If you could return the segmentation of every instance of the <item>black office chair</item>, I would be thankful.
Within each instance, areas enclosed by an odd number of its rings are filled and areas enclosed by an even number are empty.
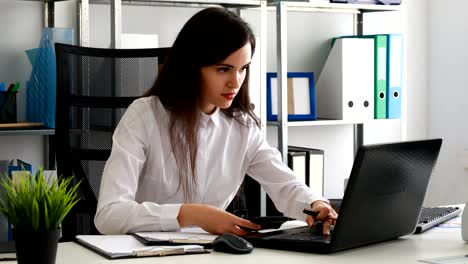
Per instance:
[[[106,49],[90,48],[61,44],[56,44],[57,74],[56,130],[55,128],[57,170],[59,176],[74,176],[75,183],[81,180],[79,192],[80,201],[69,214],[62,224],[62,241],[70,241],[78,234],[98,234],[94,224],[94,219],[102,174],[105,163],[110,154],[112,143],[112,135],[118,123],[129,105],[151,87],[155,80],[160,66],[171,48],[135,49]]]

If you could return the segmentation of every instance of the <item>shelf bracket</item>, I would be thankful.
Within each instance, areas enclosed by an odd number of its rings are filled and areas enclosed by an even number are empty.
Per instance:
[[[42,4],[44,5],[43,9],[44,13],[44,22],[43,20],[44,27],[54,27],[55,19],[55,2],[48,2],[46,1]]]
[[[279,37],[277,40],[277,76],[278,114],[278,122],[279,126],[278,135],[278,148],[282,156],[283,162],[287,164],[287,154],[288,148],[287,144],[288,140],[288,95],[285,91],[287,86],[287,66],[288,62],[287,53],[287,6],[285,2],[279,1],[281,2],[277,2],[276,14],[277,26],[277,33]]]
[[[122,24],[122,4],[121,0],[114,0],[110,2],[111,14],[111,48],[116,49],[120,49],[121,47]]]
[[[79,40],[78,41],[79,45],[83,47],[89,47],[89,0],[81,0],[77,2],[78,8],[78,22],[79,26],[78,31]]]

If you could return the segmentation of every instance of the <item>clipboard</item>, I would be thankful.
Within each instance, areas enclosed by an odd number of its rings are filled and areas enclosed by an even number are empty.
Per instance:
[[[76,243],[108,259],[138,258],[141,257],[156,257],[176,255],[211,253],[202,246],[198,245],[169,245],[147,246],[141,243],[132,235],[78,235],[75,239]]]

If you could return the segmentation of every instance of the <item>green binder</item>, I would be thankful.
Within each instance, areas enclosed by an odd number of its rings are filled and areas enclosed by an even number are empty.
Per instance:
[[[374,97],[374,119],[386,119],[387,105],[387,83],[386,79],[387,67],[387,35],[373,35],[374,41],[374,90],[375,88]]]
[[[337,38],[370,38],[374,39],[374,119],[386,119],[387,113],[387,74],[387,35],[360,35],[358,36],[345,36],[334,38],[332,40],[332,46]]]

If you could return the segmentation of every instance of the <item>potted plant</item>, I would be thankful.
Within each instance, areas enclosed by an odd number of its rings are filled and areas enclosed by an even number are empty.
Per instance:
[[[17,179],[12,180],[8,177],[4,177],[0,183],[1,194],[0,197],[0,213],[6,218],[12,226],[13,235],[16,245],[16,251],[18,264],[27,264],[31,263],[40,264],[55,264],[58,241],[61,236],[61,223],[66,216],[78,200],[76,192],[79,184],[71,186],[72,178],[66,178],[59,181],[55,180],[47,181],[44,176],[43,170],[39,169],[35,178],[21,176]]]

